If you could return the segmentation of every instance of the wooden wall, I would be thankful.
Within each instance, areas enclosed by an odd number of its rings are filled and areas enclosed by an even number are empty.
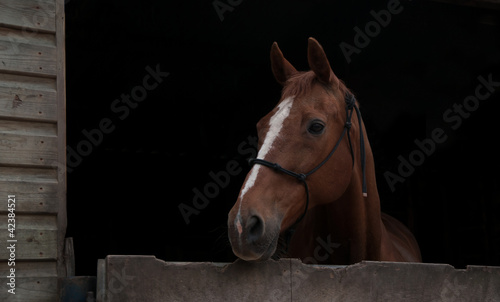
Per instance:
[[[62,252],[63,252],[66,227],[66,174],[65,65],[64,28],[64,0],[0,0],[0,268],[0,301],[58,301],[58,277],[66,276]],[[16,223],[15,229],[16,249],[15,271],[16,279],[15,295],[8,293],[7,277],[12,266],[8,266],[9,252],[6,248],[9,233],[7,229],[7,195],[16,195],[15,215]]]

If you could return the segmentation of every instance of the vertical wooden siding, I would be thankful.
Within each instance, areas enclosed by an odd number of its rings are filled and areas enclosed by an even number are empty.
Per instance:
[[[66,141],[64,15],[64,0],[0,0],[0,247],[0,283],[0,301],[58,301],[58,278],[66,275],[62,256],[66,227],[66,170],[65,151]],[[8,238],[7,223],[7,195],[16,195],[16,295],[7,293],[8,251],[5,247]]]

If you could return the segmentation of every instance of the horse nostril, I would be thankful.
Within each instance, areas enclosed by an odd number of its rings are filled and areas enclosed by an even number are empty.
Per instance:
[[[258,216],[253,215],[255,216],[251,216],[248,220],[247,226],[248,234],[248,239],[249,243],[253,243],[259,240],[262,236],[264,232],[264,228],[262,219]]]

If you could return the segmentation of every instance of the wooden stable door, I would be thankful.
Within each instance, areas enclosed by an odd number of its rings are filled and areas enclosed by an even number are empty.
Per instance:
[[[66,166],[65,151],[66,141],[65,84],[64,0],[0,0],[0,280],[0,301],[59,301],[58,277],[66,277],[63,254],[66,225]]]

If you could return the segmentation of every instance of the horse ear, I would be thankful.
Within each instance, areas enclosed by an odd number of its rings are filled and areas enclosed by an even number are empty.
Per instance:
[[[339,80],[338,79],[333,72],[330,66],[329,62],[323,49],[316,39],[310,37],[308,40],[308,62],[310,67],[314,72],[321,83],[330,84],[337,88],[339,84]]]
[[[274,42],[272,46],[270,55],[271,63],[271,67],[275,78],[281,85],[285,84],[288,78],[297,73],[297,71],[284,57],[276,42]]]

